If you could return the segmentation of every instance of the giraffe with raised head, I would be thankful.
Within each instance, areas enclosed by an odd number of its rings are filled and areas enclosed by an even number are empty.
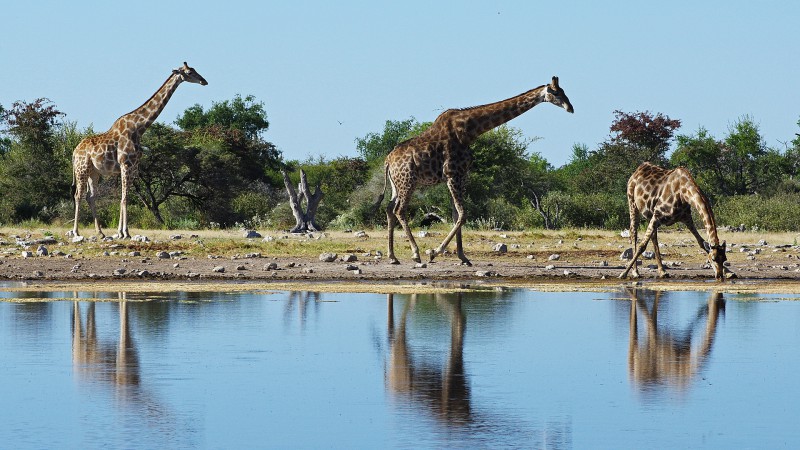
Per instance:
[[[185,81],[202,85],[208,84],[204,78],[184,62],[183,66],[174,70],[158,90],[140,107],[118,118],[107,132],[85,138],[76,147],[73,153],[73,190],[75,205],[74,225],[71,234],[74,240],[80,240],[78,229],[80,200],[86,188],[87,198],[94,221],[96,233],[101,238],[105,237],[101,229],[95,210],[96,192],[100,176],[121,175],[120,217],[116,234],[121,238],[130,238],[127,220],[127,196],[137,172],[141,153],[141,136],[157,118],[179,85]]]
[[[388,257],[391,264],[399,264],[393,249],[395,224],[399,222],[410,242],[414,262],[421,262],[419,250],[409,227],[406,214],[411,197],[417,186],[429,186],[445,182],[452,196],[454,225],[439,247],[428,251],[430,261],[443,252],[452,239],[456,238],[457,255],[464,265],[472,265],[462,250],[461,228],[465,221],[463,202],[466,180],[472,161],[470,146],[480,135],[522,114],[542,102],[549,102],[572,113],[573,108],[565,92],[559,85],[558,77],[552,77],[552,82],[502,101],[464,109],[448,109],[438,116],[430,128],[418,136],[400,143],[387,155],[385,163],[385,185],[379,201],[383,199],[387,185],[391,184],[392,194],[386,209],[388,228]]]
[[[652,240],[659,278],[668,276],[664,268],[658,243],[657,230],[662,225],[671,225],[680,221],[688,228],[704,251],[718,281],[723,281],[727,270],[724,266],[726,259],[726,244],[724,240],[720,245],[713,212],[709,202],[687,169],[681,167],[669,171],[645,161],[634,172],[629,179],[627,186],[627,195],[630,218],[630,241],[634,250],[631,260],[619,278],[625,278],[630,273],[631,277],[638,278],[639,274],[636,265],[638,258],[644,251],[648,242]],[[710,242],[703,240],[693,222],[691,211],[693,207],[700,215]],[[649,221],[643,240],[637,247],[637,234],[640,215]]]

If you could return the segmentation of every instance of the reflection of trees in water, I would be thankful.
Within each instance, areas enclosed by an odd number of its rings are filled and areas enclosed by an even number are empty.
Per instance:
[[[517,446],[523,442],[525,447],[569,448],[573,445],[570,420],[552,420],[543,425],[526,424],[522,419],[503,412],[482,409],[473,403],[470,383],[464,360],[464,348],[467,323],[463,294],[458,294],[410,295],[404,301],[397,317],[395,310],[395,295],[387,294],[387,332],[389,344],[385,381],[387,389],[394,399],[434,419],[441,424],[449,442],[455,441],[479,446],[511,444]],[[413,347],[410,343],[413,339],[409,332],[408,324],[412,311],[418,308],[426,311],[427,315],[438,313],[446,316],[449,323],[449,347],[444,361],[429,357],[417,357],[416,353],[427,353],[418,345]],[[479,318],[491,313],[485,307],[475,311]]]
[[[140,358],[131,330],[129,318],[129,304],[124,293],[118,293],[118,304],[119,332],[116,340],[101,338],[98,332],[96,309],[96,302],[88,302],[84,322],[81,311],[81,302],[73,301],[72,324],[72,352],[73,368],[80,380],[90,383],[91,387],[100,386],[112,388],[118,405],[125,409],[135,417],[143,418],[151,430],[158,430],[156,435],[149,435],[146,441],[151,442],[154,437],[161,437],[167,442],[174,442],[181,436],[185,437],[197,434],[190,430],[185,430],[168,407],[142,385]],[[134,303],[139,307],[144,303]]]
[[[721,293],[711,293],[707,302],[697,310],[687,327],[680,329],[659,323],[658,314],[666,312],[669,302],[662,302],[663,291],[649,291],[626,288],[631,299],[629,317],[630,338],[629,345],[629,371],[632,378],[641,391],[648,391],[660,386],[666,385],[681,390],[687,389],[697,374],[703,370],[708,361],[714,342],[719,315],[724,312],[725,302]],[[639,328],[639,316],[644,319],[643,332]]]

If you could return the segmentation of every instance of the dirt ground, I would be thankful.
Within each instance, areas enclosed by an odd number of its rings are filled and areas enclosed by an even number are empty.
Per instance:
[[[280,232],[262,233],[266,238],[245,239],[240,232],[146,232],[147,241],[119,240],[73,242],[62,233],[0,229],[0,281],[11,281],[3,289],[54,289],[117,290],[121,286],[137,290],[209,290],[249,288],[387,291],[412,286],[450,290],[463,286],[531,286],[550,289],[612,289],[626,283],[645,283],[649,286],[671,289],[720,289],[728,291],[800,292],[800,250],[794,233],[769,234],[721,232],[721,239],[727,239],[729,268],[737,277],[722,283],[714,283],[712,270],[704,266],[705,256],[688,232],[676,230],[660,231],[661,250],[670,278],[657,279],[654,259],[642,259],[639,280],[621,280],[617,278],[625,266],[620,254],[631,245],[619,233],[579,230],[537,233],[511,232],[465,232],[465,250],[472,263],[471,267],[460,264],[455,255],[448,253],[420,266],[411,260],[407,241],[396,239],[399,265],[390,264],[385,256],[386,234],[385,230],[372,230],[362,235],[352,232],[330,232],[313,235],[289,235]],[[435,247],[445,232],[432,232],[418,239],[421,249]],[[338,256],[331,262],[320,261],[320,253],[335,252]],[[506,244],[506,252],[494,250],[498,244]],[[47,249],[47,255],[36,254],[41,245]]]

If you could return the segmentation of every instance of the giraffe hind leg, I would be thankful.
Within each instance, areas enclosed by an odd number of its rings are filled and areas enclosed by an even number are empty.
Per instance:
[[[413,236],[407,221],[407,209],[410,198],[413,191],[413,185],[394,191],[395,187],[393,183],[393,197],[390,203],[394,202],[393,214],[402,227],[408,239],[412,249],[412,259],[419,264],[421,261],[418,246]]]
[[[80,237],[79,231],[78,229],[79,223],[80,203],[83,195],[83,191],[87,183],[87,177],[83,174],[76,171],[74,174],[75,183],[73,196],[74,200],[75,211],[74,215],[73,228],[71,232],[73,238],[76,239]]]
[[[389,200],[386,208],[388,239],[388,257],[390,264],[400,264],[394,253],[394,229],[397,223],[397,218],[395,215],[394,210],[396,203],[396,201],[394,197]]]
[[[667,278],[670,276],[663,267],[662,256],[660,252],[660,249],[657,236],[657,229],[655,229],[652,236],[651,240],[653,247],[657,265],[658,275],[659,278]]]
[[[88,187],[87,192],[87,201],[89,205],[95,227],[96,233],[101,239],[105,237],[104,233],[102,231],[99,220],[97,216],[96,209],[97,188],[99,181],[99,174],[94,174],[88,178],[87,183]]]

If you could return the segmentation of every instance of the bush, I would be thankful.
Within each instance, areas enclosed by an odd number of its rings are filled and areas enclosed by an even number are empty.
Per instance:
[[[745,195],[720,198],[713,208],[718,226],[726,225],[737,226],[743,224],[748,228],[758,227],[759,229],[771,231],[795,231],[800,230],[800,194],[792,193],[785,193],[770,197],[765,197],[757,195]]]

